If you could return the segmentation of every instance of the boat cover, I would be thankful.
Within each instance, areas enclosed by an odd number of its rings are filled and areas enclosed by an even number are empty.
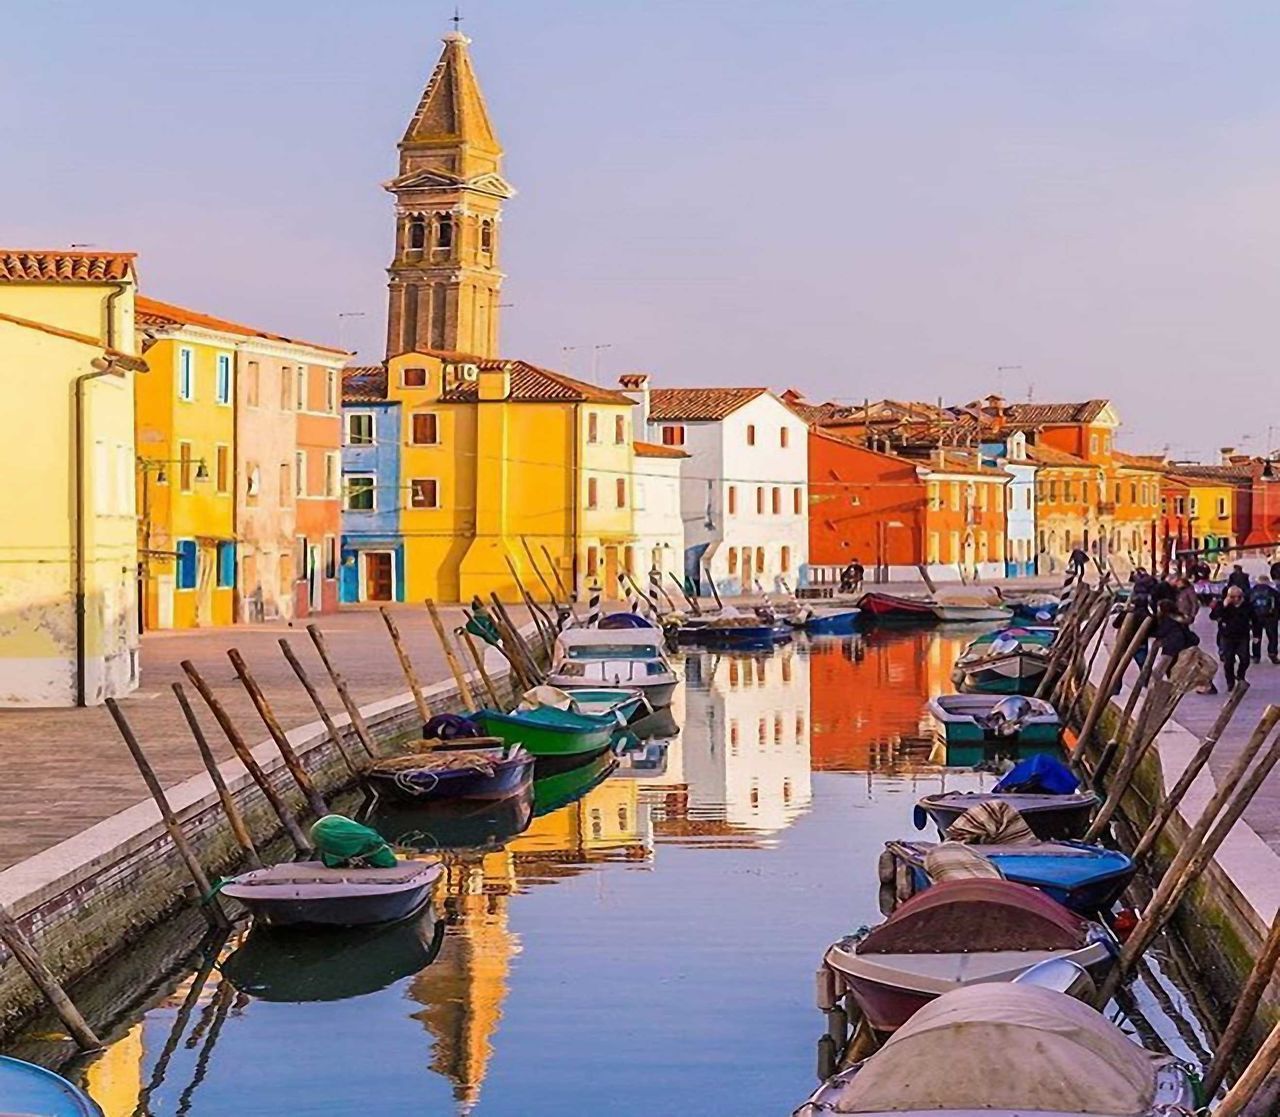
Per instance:
[[[1019,845],[1036,843],[1038,839],[1016,808],[1006,801],[998,799],[990,799],[971,806],[947,829],[946,836],[949,840],[977,845]]]
[[[328,814],[317,820],[311,827],[310,837],[323,864],[331,868],[366,867],[388,869],[397,866],[397,859],[393,851],[376,831],[342,815]]]
[[[1000,870],[989,860],[962,843],[947,841],[936,846],[925,855],[924,862],[925,873],[936,883],[951,880],[974,879],[1003,879]]]
[[[1156,1067],[1165,1059],[1143,1050],[1092,1008],[1069,996],[1048,989],[1012,984],[977,984],[946,993],[919,1010],[852,1077],[831,1109],[844,1113],[885,1113],[919,1111],[980,1111],[1077,1113],[1136,1117],[1149,1113],[1154,1100]]]
[[[1047,755],[1039,754],[1020,762],[996,783],[993,790],[997,792],[1010,793],[1014,792],[1059,795],[1070,795],[1079,789],[1079,781],[1067,766]]]
[[[521,697],[518,708],[522,710],[531,710],[543,706],[569,711],[578,712],[578,707],[573,697],[567,692],[554,686],[542,684],[525,691]]]
[[[868,933],[856,949],[858,954],[898,954],[951,952],[1038,950],[1075,950],[1086,944],[1089,928],[1088,922],[1033,887],[997,879],[966,879],[938,883],[907,900],[886,921]]]

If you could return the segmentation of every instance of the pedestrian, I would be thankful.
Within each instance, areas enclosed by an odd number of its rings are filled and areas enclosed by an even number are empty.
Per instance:
[[[1162,579],[1156,580],[1150,591],[1149,597],[1152,614],[1158,617],[1158,607],[1161,601],[1175,601],[1179,592],[1174,584],[1178,577],[1176,573],[1171,572]]]
[[[1280,585],[1280,556],[1277,556],[1271,564],[1270,569],[1270,577],[1273,584]]]
[[[865,577],[865,569],[858,559],[854,558],[851,563],[855,593],[862,590]]]
[[[1199,644],[1199,638],[1181,616],[1174,601],[1167,598],[1159,601],[1155,611],[1156,623],[1152,631],[1152,637],[1156,650],[1163,659],[1163,674],[1168,677],[1182,652]]]
[[[1249,601],[1252,611],[1252,660],[1255,664],[1260,662],[1264,634],[1266,638],[1268,656],[1272,664],[1280,664],[1278,652],[1278,628],[1280,624],[1280,593],[1267,575],[1260,575],[1249,594]]]
[[[1200,601],[1194,586],[1184,577],[1178,575],[1173,578],[1171,583],[1176,592],[1175,603],[1178,611],[1187,625],[1192,626],[1196,620],[1200,606]]]
[[[1089,555],[1078,545],[1070,552],[1067,569],[1068,577],[1074,580],[1083,578]]]
[[[1233,564],[1232,571],[1227,580],[1227,587],[1237,587],[1241,589],[1243,594],[1247,595],[1251,588],[1249,575],[1243,569],[1242,564]]]
[[[1199,582],[1206,582],[1211,579],[1212,573],[1209,564],[1202,559],[1198,559],[1191,567],[1191,574],[1194,581]]]
[[[1229,585],[1223,598],[1215,600],[1209,616],[1217,623],[1217,644],[1228,690],[1232,689],[1237,680],[1245,680],[1249,663],[1250,644],[1252,632],[1252,611],[1243,589],[1238,585]]]

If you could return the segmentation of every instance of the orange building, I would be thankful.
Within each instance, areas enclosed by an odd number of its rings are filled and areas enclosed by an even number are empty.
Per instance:
[[[295,617],[336,610],[338,603],[338,561],[341,532],[341,465],[340,370],[333,366],[299,365],[294,368],[294,387],[296,394],[296,447],[294,472],[296,512],[295,595]]]

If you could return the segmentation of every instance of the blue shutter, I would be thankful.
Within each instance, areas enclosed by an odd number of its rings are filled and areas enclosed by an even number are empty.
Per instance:
[[[236,548],[233,542],[218,542],[218,573],[217,584],[219,588],[229,588],[235,586],[236,562]]]
[[[196,588],[197,580],[197,546],[195,540],[178,540],[177,547],[177,590],[187,590]]]

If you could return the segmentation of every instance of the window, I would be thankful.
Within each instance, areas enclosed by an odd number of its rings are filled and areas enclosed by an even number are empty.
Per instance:
[[[333,414],[337,412],[337,371],[329,368],[326,372],[326,409],[328,413]]]
[[[1099,439],[1097,433],[1090,436],[1090,452],[1093,454],[1097,454],[1099,450]]]
[[[452,215],[448,213],[442,213],[437,216],[436,235],[436,247],[443,249],[449,249],[453,247],[454,229],[454,223]]]
[[[738,563],[738,553],[736,548],[730,548],[728,552],[728,561],[727,568],[730,576],[736,575]]]
[[[427,373],[425,368],[417,367],[412,368],[405,368],[402,372],[402,386],[409,388],[425,388],[427,385]]]
[[[942,503],[939,484],[935,482],[930,482],[927,487],[927,499],[929,508],[933,510],[941,510]]]
[[[587,548],[586,572],[588,576],[593,578],[596,576],[599,566],[599,555],[597,547],[593,546]]]
[[[179,474],[180,488],[182,492],[192,492],[192,448],[190,442],[179,442]]]
[[[295,543],[295,560],[296,578],[300,581],[307,581],[311,572],[310,552],[307,535],[297,535]]]
[[[789,447],[789,429],[783,426],[780,430],[780,446],[785,449]]]
[[[772,487],[771,500],[772,513],[780,516],[782,507],[781,490],[779,487]]]
[[[1192,496],[1189,501],[1190,516],[1194,517],[1198,515],[1198,497]]]
[[[780,554],[780,571],[785,574],[790,572],[791,566],[791,547],[783,545],[781,549]]]
[[[292,489],[290,483],[290,468],[287,462],[282,462],[279,467],[279,499],[282,504],[286,503],[292,499]]]
[[[195,539],[178,539],[176,543],[176,590],[192,590],[196,588],[197,580],[197,545]]]
[[[793,513],[796,515],[803,515],[803,490],[798,487],[793,490]]]
[[[1058,500],[1058,484],[1057,480],[1051,480],[1048,485],[1048,501],[1055,504]]]
[[[1089,488],[1089,481],[1082,481],[1081,488],[1081,502],[1087,505],[1090,501]],[[1101,498],[1105,499],[1105,490],[1100,484],[1099,494]]]
[[[337,575],[337,538],[333,535],[325,535],[324,540],[324,577],[332,581]]]
[[[298,366],[296,370],[296,409],[300,412],[308,409],[308,379],[306,366]]]
[[[952,511],[960,511],[960,501],[961,487],[959,483],[954,482],[950,484],[951,496],[951,507]]]
[[[728,496],[728,513],[732,515],[737,513],[737,489],[735,485],[730,485],[727,490]]]
[[[765,508],[765,491],[763,487],[756,487],[756,508],[757,514],[763,515]]]
[[[355,446],[373,445],[375,441],[375,417],[372,413],[364,412],[354,412],[346,414],[346,445]]]
[[[193,350],[186,348],[180,348],[178,352],[178,397],[185,401],[191,401],[195,399],[194,366],[194,355]]]
[[[376,492],[374,475],[368,474],[351,474],[346,477],[345,509],[349,511],[376,511]]]
[[[408,229],[408,247],[413,250],[420,250],[425,247],[426,235],[426,228],[425,223],[420,217],[416,217],[410,221]]]
[[[762,547],[756,549],[756,564],[755,568],[757,573],[763,572],[765,567],[765,551]]]
[[[931,564],[935,564],[940,561],[939,548],[939,533],[930,531],[928,539],[928,557],[927,561]]]
[[[589,510],[598,508],[598,484],[597,479],[593,477],[587,478],[587,497],[586,506]]]
[[[217,445],[215,453],[215,467],[216,489],[218,493],[228,493],[230,489],[230,465],[229,448],[224,445]]]
[[[307,493],[307,457],[305,451],[296,451],[295,456],[295,497],[305,497]]]
[[[624,416],[615,416],[615,430],[614,432],[616,445],[623,445],[626,440],[626,421]]]
[[[1075,499],[1075,490],[1074,483],[1070,481],[1066,481],[1064,484],[1064,498],[1067,503],[1072,503]]]
[[[748,424],[746,430],[746,441],[748,446],[754,446],[756,443],[756,429],[754,424]]]
[[[419,509],[434,509],[439,508],[438,493],[438,480],[428,478],[415,478],[410,481],[410,503],[412,508]]]
[[[249,503],[255,504],[261,490],[261,476],[260,469],[257,463],[249,462],[246,469],[246,497]]]
[[[329,498],[335,498],[339,495],[338,490],[340,471],[340,456],[338,452],[326,452],[325,461],[324,495]]]
[[[229,405],[231,401],[232,371],[231,355],[221,353],[216,356],[216,373],[215,396],[216,402],[220,405]]]
[[[598,421],[598,413],[594,412],[589,412],[587,418],[587,442],[593,444],[599,442]]]
[[[293,387],[292,370],[290,366],[282,366],[281,373],[280,406],[281,410],[290,410],[293,405]]]
[[[685,443],[685,429],[683,425],[667,425],[662,428],[662,444],[669,446],[683,446]]]
[[[627,507],[627,483],[625,478],[618,478],[616,481],[616,505],[619,509]]]
[[[1219,497],[1217,507],[1218,508],[1217,513],[1219,518],[1225,518],[1228,514],[1227,499],[1223,497]]]
[[[411,429],[411,440],[414,445],[434,445],[439,442],[438,431],[438,416],[434,413],[416,413],[412,416]]]
[[[229,588],[234,587],[236,578],[236,544],[228,541],[220,541],[217,545],[217,588]]]
[[[1110,453],[1112,448],[1112,438],[1110,434],[1104,434],[1102,441],[1103,453]]]
[[[494,224],[492,220],[485,219],[481,224],[480,233],[481,251],[485,253],[491,253],[493,250],[493,240]]]
[[[1177,497],[1175,500],[1175,514],[1182,517],[1185,513],[1185,498]]]

